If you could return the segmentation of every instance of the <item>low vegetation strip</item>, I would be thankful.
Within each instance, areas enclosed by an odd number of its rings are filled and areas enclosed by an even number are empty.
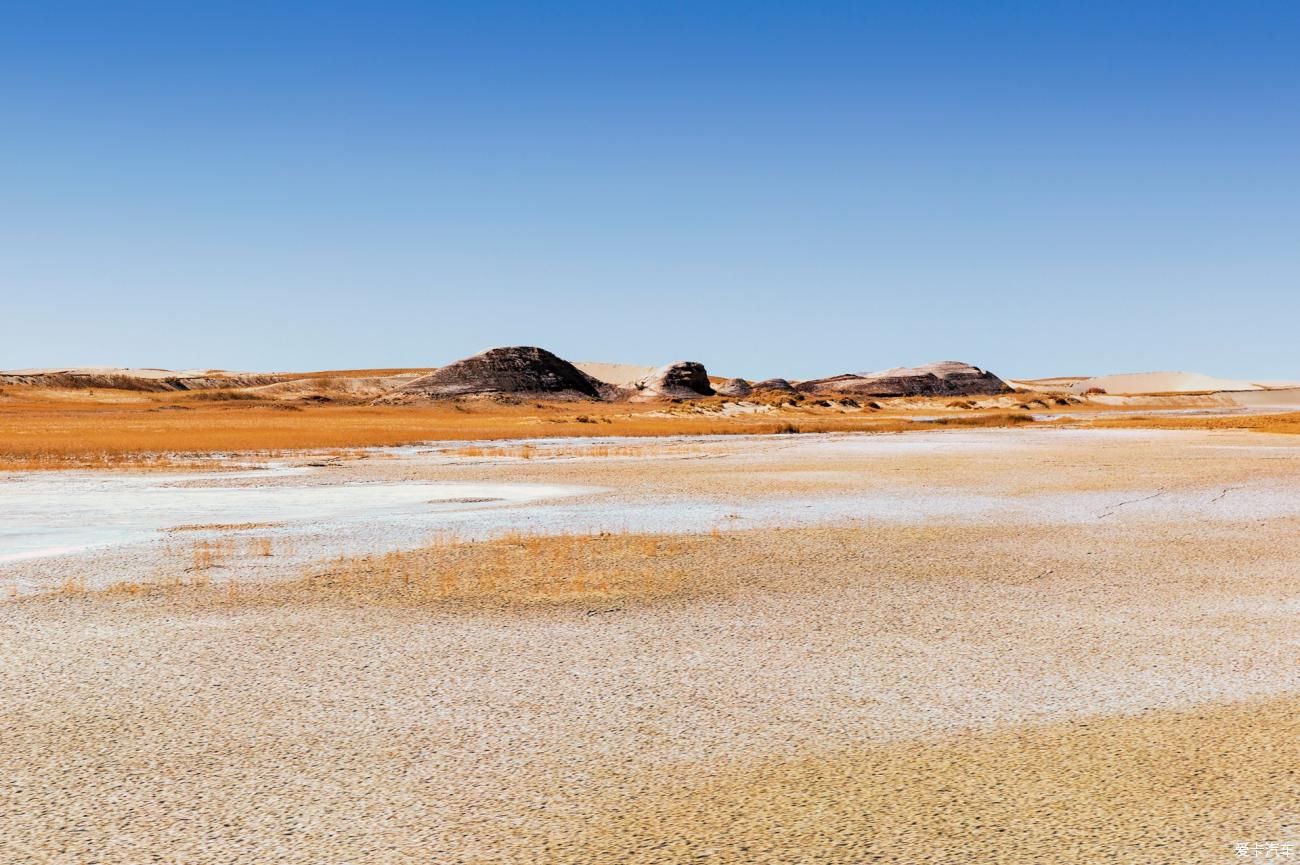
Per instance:
[[[1119,417],[1102,417],[1094,419],[1091,424],[1098,427],[1185,430],[1246,430],[1259,432],[1285,434],[1300,434],[1300,412],[1263,414],[1240,414],[1225,416],[1151,415],[1135,415]]]
[[[467,441],[604,436],[648,437],[686,435],[758,435],[831,432],[896,432],[928,428],[929,423],[900,413],[866,411],[850,413],[815,406],[787,407],[773,413],[725,415],[686,404],[667,411],[660,406],[584,404],[579,414],[571,404],[444,403],[427,406],[293,406],[295,411],[277,410],[277,405],[248,400],[187,400],[183,402],[84,403],[53,407],[47,402],[0,402],[0,470],[139,467],[210,468],[200,463],[214,454],[278,455],[303,450],[392,446],[439,441]],[[1022,412],[995,411],[953,415],[945,424],[967,426],[1010,426],[1029,422],[1030,416]],[[161,411],[182,405],[187,411]]]
[[[484,541],[471,541],[443,534],[416,550],[342,557],[312,566],[287,581],[217,585],[212,577],[233,556],[273,556],[282,551],[267,538],[205,540],[179,552],[170,572],[154,580],[113,583],[100,592],[87,591],[85,580],[72,581],[61,588],[64,595],[168,598],[186,603],[280,604],[314,602],[413,607],[453,604],[515,606],[549,606],[577,603],[665,599],[717,593],[741,585],[736,573],[724,577],[707,567],[713,558],[739,554],[743,541],[735,534],[718,531],[699,535],[665,535],[622,533],[542,535],[510,534]]]

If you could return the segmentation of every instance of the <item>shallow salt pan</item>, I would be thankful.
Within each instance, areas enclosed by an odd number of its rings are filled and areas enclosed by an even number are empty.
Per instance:
[[[0,477],[0,564],[42,560],[66,554],[160,542],[160,531],[183,525],[220,527],[273,522],[272,534],[308,538],[315,555],[353,554],[416,547],[434,533],[445,531],[469,540],[511,531],[546,533],[609,531],[706,532],[718,527],[798,526],[851,521],[908,522],[993,519],[1058,524],[1178,519],[1241,520],[1300,515],[1300,499],[1290,482],[1269,480],[1194,490],[1135,489],[1010,495],[876,482],[863,490],[726,498],[641,493],[629,496],[594,487],[520,483],[401,482],[339,483],[309,468],[275,465],[255,472],[139,475],[55,472]],[[822,458],[1008,452],[1178,436],[1137,430],[953,431],[870,436],[810,435],[743,440],[690,437],[657,442],[642,460],[680,443],[710,448],[723,443],[736,471],[761,466],[775,454],[809,460],[810,469]],[[423,471],[463,460],[448,448],[433,445],[373,451]],[[550,450],[572,462],[575,442],[567,439],[533,441],[539,463],[550,461]],[[643,440],[595,439],[584,443],[645,444]],[[508,466],[510,457],[495,457],[487,462]]]
[[[137,476],[48,473],[13,476],[0,485],[0,563],[23,561],[151,540],[161,530],[183,525],[222,525],[246,523],[345,522],[357,519],[406,521],[423,516],[538,501],[583,493],[586,488],[535,484],[406,483],[282,484],[268,486],[216,485],[243,478],[298,474],[302,469],[276,468],[260,473]],[[207,481],[214,485],[192,486],[193,481]]]

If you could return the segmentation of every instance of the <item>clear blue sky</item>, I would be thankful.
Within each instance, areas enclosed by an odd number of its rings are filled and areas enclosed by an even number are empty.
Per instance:
[[[86,364],[283,369],[435,365],[496,344],[539,344],[570,358],[649,363],[698,358],[719,374],[803,377],[943,359],[963,359],[1011,376],[1186,368],[1233,376],[1300,378],[1300,2],[1118,2],[674,3],[0,2],[0,368]]]

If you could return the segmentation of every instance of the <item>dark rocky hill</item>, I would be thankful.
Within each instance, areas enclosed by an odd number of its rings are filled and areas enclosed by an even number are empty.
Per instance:
[[[385,401],[406,402],[422,399],[442,399],[479,396],[532,396],[553,399],[601,399],[605,385],[548,351],[537,347],[513,346],[492,349],[455,362],[411,381],[394,392]]]

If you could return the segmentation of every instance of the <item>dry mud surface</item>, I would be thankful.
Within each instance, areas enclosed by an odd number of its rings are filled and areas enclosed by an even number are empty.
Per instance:
[[[0,583],[32,591],[0,603],[0,863],[475,863],[1242,862],[1232,844],[1300,843],[1300,449],[1287,437],[1236,433],[992,430],[880,436],[805,436],[612,443],[538,445],[533,452],[429,448],[384,452],[310,471],[191,482],[196,485],[533,484],[575,491],[564,498],[437,507],[264,526],[183,530],[183,537],[272,537],[273,555],[247,555],[240,540],[208,588],[136,595],[48,591],[74,573],[104,583],[171,571],[177,534],[0,566]],[[694,533],[680,590],[652,597],[578,598],[543,604],[376,604],[297,590],[286,580],[339,550],[413,548],[449,522],[466,538],[506,529],[543,532],[603,529]],[[224,594],[226,581],[285,586],[263,597]]]

